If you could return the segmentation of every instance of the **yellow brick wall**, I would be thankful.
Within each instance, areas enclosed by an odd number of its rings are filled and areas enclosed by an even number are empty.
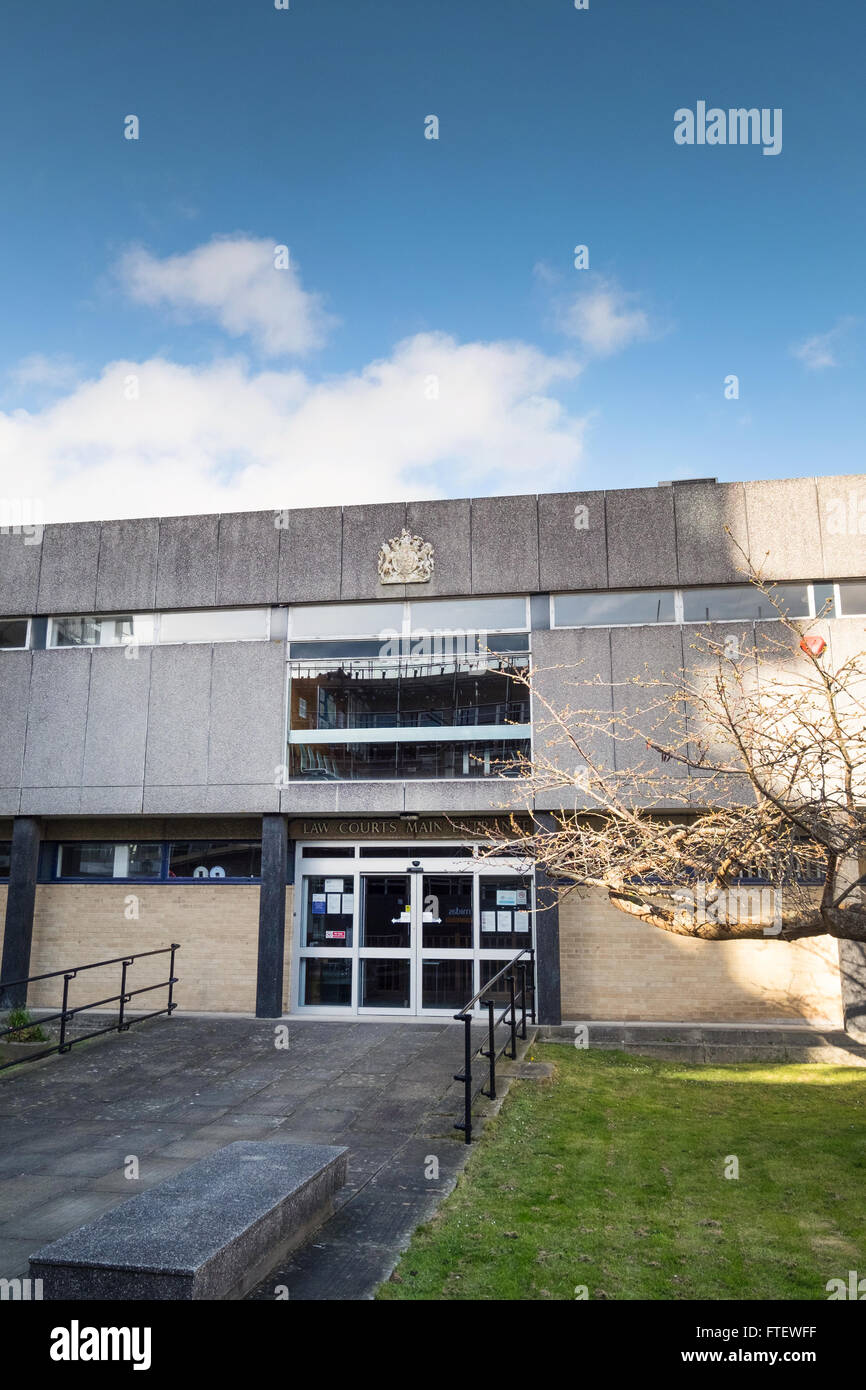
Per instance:
[[[35,975],[178,943],[175,997],[181,1010],[250,1013],[255,1012],[259,898],[259,885],[213,885],[55,884],[37,886],[30,974]],[[70,1003],[75,1006],[119,993],[121,966],[83,972],[70,984]],[[127,973],[130,987],[146,985],[167,978],[169,956],[138,961]],[[293,889],[288,887],[286,902],[286,935],[283,1000],[288,1012],[291,973]],[[31,987],[29,1002],[33,1007],[49,1007],[60,1003],[62,980]],[[167,992],[156,991],[133,1001],[129,1008],[163,1008]],[[7,888],[0,884],[0,950],[2,943]],[[125,917],[131,895],[138,899],[138,919]]]
[[[175,998],[181,1010],[253,1013],[255,1005],[259,896],[259,886],[200,884],[193,885],[75,884],[38,885],[30,973],[37,974],[179,942],[182,949],[177,953]],[[75,1006],[119,992],[120,966],[84,972],[72,982],[70,999]],[[130,988],[168,978],[168,956],[139,961],[127,973]],[[58,982],[32,987],[29,1002],[36,1007],[59,1002]],[[165,990],[134,999],[130,1007],[145,1009],[164,1006]],[[131,896],[138,899],[138,920],[124,917]]]
[[[560,905],[560,934],[563,1019],[722,1022],[769,1022],[776,1019],[808,1020],[840,1028],[842,1015],[837,943],[826,935],[791,944],[774,941],[708,942],[675,936],[637,922],[611,906],[600,889],[579,897],[573,892]]]

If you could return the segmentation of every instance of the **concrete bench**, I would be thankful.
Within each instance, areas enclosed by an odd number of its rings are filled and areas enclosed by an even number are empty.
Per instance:
[[[241,1298],[332,1213],[334,1192],[345,1183],[348,1150],[342,1147],[245,1141],[230,1144],[38,1251],[30,1260],[31,1277],[42,1279],[44,1299],[201,1300]]]

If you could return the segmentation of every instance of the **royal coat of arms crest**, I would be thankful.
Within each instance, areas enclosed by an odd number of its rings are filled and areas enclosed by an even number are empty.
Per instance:
[[[404,527],[399,536],[383,543],[378,555],[378,573],[381,584],[425,583],[430,581],[434,568],[434,555],[433,546]]]

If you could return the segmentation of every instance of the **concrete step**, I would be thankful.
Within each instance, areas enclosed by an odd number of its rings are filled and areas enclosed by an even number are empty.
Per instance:
[[[43,1299],[206,1300],[241,1298],[333,1213],[333,1193],[345,1183],[348,1149],[334,1146],[242,1141],[224,1147],[38,1251],[30,1260],[31,1277],[43,1280]]]

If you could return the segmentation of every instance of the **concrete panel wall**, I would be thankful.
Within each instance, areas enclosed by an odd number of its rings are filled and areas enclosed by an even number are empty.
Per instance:
[[[268,511],[221,515],[219,522],[219,539],[216,596],[217,606],[234,606],[271,604],[277,601],[280,532],[276,523],[276,512]]]
[[[744,582],[742,567],[745,561],[736,546],[749,550],[744,487],[739,483],[712,485],[696,483],[677,485],[672,488],[676,526],[676,545],[679,583],[686,585],[706,585]],[[730,527],[730,536],[725,531],[725,526]]]
[[[207,781],[210,692],[212,657],[212,646],[208,644],[158,647],[153,650],[145,773],[147,782],[154,786],[204,785]]]
[[[765,574],[776,580],[820,578],[824,575],[824,561],[820,529],[816,522],[818,503],[817,487],[814,479],[785,480],[749,482],[744,484],[747,526],[751,558],[756,567],[766,566]]]
[[[866,568],[866,474],[817,478],[818,506],[824,562],[824,575],[829,578],[862,577]]]
[[[647,749],[646,738],[662,743],[669,725],[662,712],[652,708],[657,693],[642,687],[651,679],[676,679],[683,666],[683,638],[680,628],[669,626],[643,626],[614,629],[610,631],[614,708],[624,716],[617,726],[617,739],[615,747],[615,764],[618,770],[661,767],[659,754]],[[671,761],[666,766],[666,775],[686,778],[686,768]],[[627,684],[633,677],[640,677],[641,688]],[[634,737],[626,731],[632,727],[639,731]]]
[[[607,535],[605,521],[605,493],[598,491],[582,493],[543,494],[538,497],[538,508],[540,587],[542,591],[593,589],[604,589],[608,586]]]
[[[91,788],[137,787],[139,804],[144,777],[145,754],[152,651],[144,647],[137,649],[137,657],[128,657],[124,649],[97,649],[92,652],[83,777],[83,783]]]
[[[380,587],[377,572],[378,546],[406,526],[433,544],[437,564],[432,583],[409,590],[418,595],[520,592],[742,582],[736,541],[759,563],[769,549],[768,571],[779,580],[862,576],[866,565],[866,475],[858,475],[742,483],[678,483],[673,486],[531,496],[456,499],[182,517],[48,525],[41,545],[27,545],[22,536],[0,535],[0,614],[101,611],[371,599],[400,597],[400,586]]]
[[[29,693],[28,718],[22,785],[26,788],[68,788],[77,791],[82,783],[91,660],[90,650],[60,649],[31,652],[32,670]]]
[[[396,599],[404,597],[405,585],[381,585],[378,576],[378,554],[382,543],[398,536],[406,522],[406,507],[403,502],[345,508],[343,515],[342,568],[340,597],[344,600],[358,600],[375,598]],[[412,586],[419,589],[426,586]]]
[[[516,496],[472,499],[472,593],[483,594],[532,592],[539,590],[539,555],[537,499],[533,496]]]
[[[89,522],[45,526],[41,549],[41,559],[37,612],[42,613],[64,613],[91,612],[95,610],[100,530],[100,523]]]
[[[610,632],[604,628],[578,630],[557,630],[536,634],[533,641],[533,664],[536,671],[536,691],[562,716],[574,711],[573,718],[566,718],[567,727],[578,737],[588,756],[599,769],[612,767],[614,753],[606,719],[612,709]],[[536,699],[533,714],[536,753],[546,757],[566,775],[585,771],[585,765],[577,755],[565,732],[557,728],[555,720]],[[539,802],[540,809],[553,809],[563,805],[579,809],[592,805],[592,800],[578,784],[570,789],[553,791]],[[590,732],[585,726],[598,720],[598,732]],[[591,684],[598,678],[601,684]]]
[[[160,520],[156,597],[156,607],[162,609],[205,607],[215,605],[218,555],[218,516],[211,515],[164,518]]]
[[[159,529],[159,523],[156,519],[105,521],[101,527],[95,607],[97,612],[118,611],[150,611],[155,607]]]
[[[207,782],[212,786],[247,783],[275,786],[278,768],[282,765],[285,722],[283,693],[286,671],[286,649],[283,643],[214,644],[211,685]]]
[[[429,584],[405,586],[408,597],[430,597],[450,595],[465,595],[472,592],[471,545],[471,505],[469,499],[458,499],[411,503],[407,505],[406,525],[410,530],[432,544],[434,549],[434,574]]]
[[[330,602],[340,599],[342,560],[342,512],[339,506],[287,511],[281,515],[278,596],[279,603]]]
[[[37,612],[41,545],[29,543],[29,538],[22,535],[0,533],[0,616],[30,615]]]
[[[677,549],[674,521],[673,487],[619,490],[605,493],[609,584],[612,588],[631,588],[675,584],[675,564]]]
[[[15,788],[21,785],[27,723],[29,690],[32,658],[30,652],[10,651],[2,654],[0,662],[0,749],[0,788]]]

